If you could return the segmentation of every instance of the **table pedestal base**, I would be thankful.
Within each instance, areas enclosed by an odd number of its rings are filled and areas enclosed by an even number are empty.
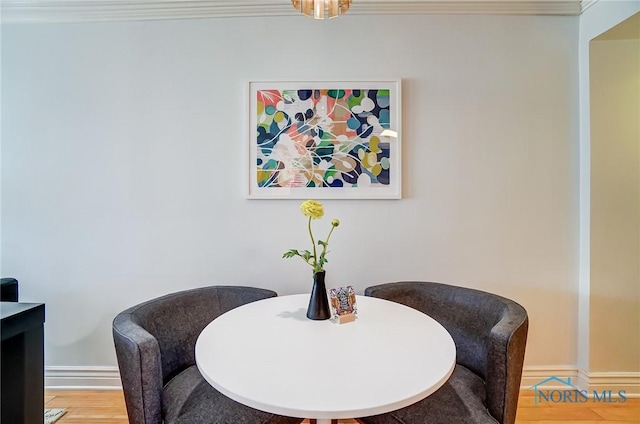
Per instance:
[[[310,423],[313,424],[338,424],[338,420],[336,419],[310,419]]]

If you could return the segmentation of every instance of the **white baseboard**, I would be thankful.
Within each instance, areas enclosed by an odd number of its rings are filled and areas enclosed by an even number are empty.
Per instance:
[[[563,380],[570,378],[575,386],[590,393],[594,391],[601,392],[605,390],[610,390],[616,393],[622,390],[626,391],[626,397],[633,398],[640,397],[640,372],[595,372],[589,373],[574,367],[567,366],[565,367],[550,366],[546,367],[540,366],[530,366],[524,368],[522,377],[521,390],[526,390],[546,379],[553,376]],[[567,386],[550,384],[545,384],[544,388],[551,390],[564,390]]]
[[[554,376],[564,380],[570,378],[576,382],[578,378],[578,369],[570,366],[527,366],[529,367],[524,367],[521,382],[521,390],[526,390],[546,379],[552,376]],[[552,390],[557,389],[564,389],[564,386],[545,385],[545,387]]]
[[[45,387],[48,389],[64,389],[87,390],[114,390],[122,388],[118,367],[94,366],[47,366],[45,369]]]
[[[579,370],[579,378],[582,384],[581,387],[585,387],[589,392],[596,390],[600,392],[604,390],[611,390],[615,393],[619,391],[623,390],[627,393],[628,397],[640,397],[640,372],[595,372],[589,373]]]
[[[640,372],[611,372],[587,373],[572,366],[529,366],[524,368],[521,383],[521,390],[526,390],[552,376],[565,380],[570,377],[580,388],[590,392],[594,390],[612,390],[616,392],[620,390],[625,390],[628,397],[640,397]],[[50,389],[75,389],[108,390],[121,389],[121,384],[118,367],[76,366],[47,366],[45,370],[45,388]],[[567,388],[563,386],[545,385],[546,388],[551,390]]]

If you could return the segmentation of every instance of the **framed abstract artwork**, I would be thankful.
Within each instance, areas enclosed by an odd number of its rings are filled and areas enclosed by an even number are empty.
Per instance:
[[[284,82],[272,81],[253,81],[249,83],[249,187],[248,198],[264,199],[401,199],[401,82],[397,79],[384,80],[311,81]]]

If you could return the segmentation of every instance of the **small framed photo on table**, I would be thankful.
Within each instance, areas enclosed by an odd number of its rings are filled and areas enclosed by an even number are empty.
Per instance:
[[[352,286],[348,286],[344,287],[334,288],[330,290],[330,302],[332,310],[332,318],[338,321],[340,324],[353,321],[355,320],[357,312],[357,308],[355,292]]]

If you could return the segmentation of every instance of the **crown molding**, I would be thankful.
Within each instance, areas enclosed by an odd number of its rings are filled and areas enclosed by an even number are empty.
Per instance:
[[[293,9],[290,0],[234,1],[209,0],[0,0],[0,7],[3,23],[43,23],[117,21],[175,19],[249,17],[290,16],[300,15]],[[412,0],[355,0],[346,16],[355,15],[390,14],[398,15],[435,14],[491,14],[514,15],[577,15],[598,0]]]
[[[580,13],[582,13],[599,1],[600,0],[581,0],[580,3]]]

